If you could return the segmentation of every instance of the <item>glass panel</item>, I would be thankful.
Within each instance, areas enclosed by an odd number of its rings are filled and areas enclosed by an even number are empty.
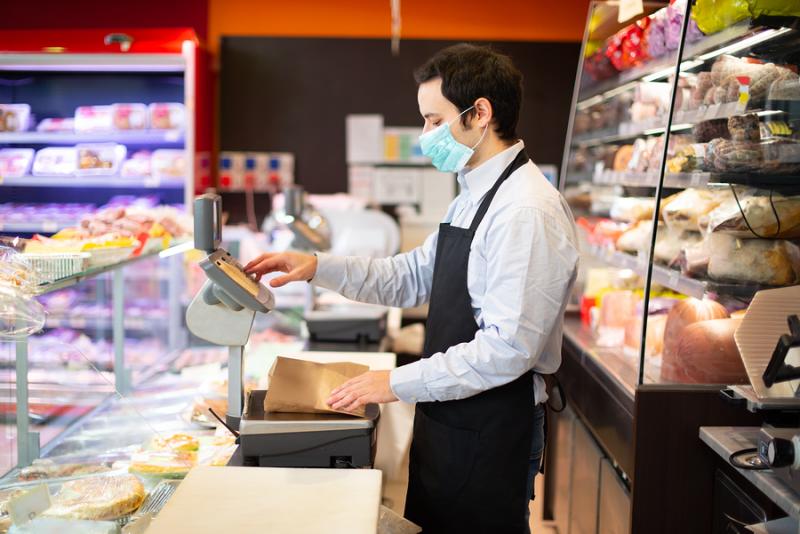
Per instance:
[[[785,4],[780,13],[764,13],[760,18],[739,20],[748,13],[709,12],[710,1],[699,0],[691,6],[692,17],[681,62],[681,71],[671,131],[673,137],[661,194],[661,211],[655,246],[652,292],[648,314],[645,381],[659,383],[739,384],[748,382],[734,335],[757,290],[795,285],[800,281],[800,251],[796,243],[800,233],[800,81],[797,73],[800,62],[800,32],[787,26],[797,24],[800,8]],[[777,335],[766,350],[769,354],[777,341]],[[779,325],[787,330],[784,313]],[[754,12],[759,12],[761,2],[755,2]]]
[[[632,392],[639,380],[644,287],[651,246],[656,192],[661,170],[672,85],[669,76],[676,70],[678,40],[667,23],[667,10],[660,4],[646,6],[646,16],[623,25],[617,22],[618,6],[598,2],[591,7],[588,39],[585,44],[570,132],[561,181],[563,191],[575,214],[581,240],[582,256],[576,300],[581,315],[567,316],[565,331],[602,363],[611,374]],[[680,17],[685,6],[671,7]]]

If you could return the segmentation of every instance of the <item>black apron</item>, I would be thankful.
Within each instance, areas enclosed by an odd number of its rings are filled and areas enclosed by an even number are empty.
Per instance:
[[[512,382],[465,399],[441,402],[421,402],[416,405],[409,469],[409,480],[405,516],[422,527],[424,534],[453,533],[527,533],[526,513],[529,498],[525,495],[532,439],[534,411],[533,373],[529,371]],[[518,168],[529,160],[523,149],[504,171],[484,198],[469,228],[458,228],[444,223],[440,224],[423,357],[446,351],[450,347],[473,340],[478,329],[474,316],[467,284],[467,274],[471,242],[499,187]]]

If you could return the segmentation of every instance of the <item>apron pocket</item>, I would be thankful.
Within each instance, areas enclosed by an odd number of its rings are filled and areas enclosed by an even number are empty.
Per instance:
[[[419,478],[428,496],[436,500],[451,500],[461,493],[469,479],[476,459],[479,443],[479,432],[452,427],[434,420],[418,408],[416,412],[414,424],[414,437]]]

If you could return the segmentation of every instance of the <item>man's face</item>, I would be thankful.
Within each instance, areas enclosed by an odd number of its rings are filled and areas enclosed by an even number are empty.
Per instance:
[[[460,120],[456,120],[460,112],[457,107],[444,96],[441,91],[442,79],[437,77],[420,84],[418,90],[418,102],[420,113],[424,119],[423,134],[443,124],[451,123],[450,128],[454,138],[460,143],[471,146],[474,142],[471,135],[464,130]]]

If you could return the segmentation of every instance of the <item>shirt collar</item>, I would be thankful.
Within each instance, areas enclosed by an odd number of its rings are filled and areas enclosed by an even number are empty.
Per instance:
[[[520,151],[524,149],[524,142],[520,140],[510,147],[497,154],[474,169],[467,167],[458,173],[457,180],[462,189],[468,193],[472,201],[476,203],[490,190],[500,175],[505,169],[515,158]]]

